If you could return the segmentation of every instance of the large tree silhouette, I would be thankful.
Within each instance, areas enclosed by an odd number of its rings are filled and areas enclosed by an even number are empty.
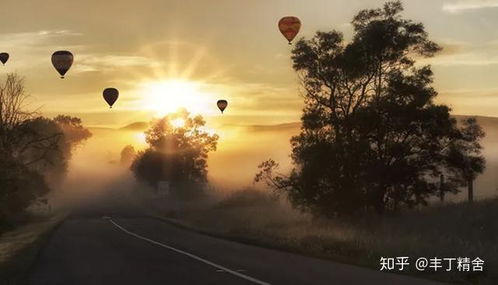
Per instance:
[[[423,25],[401,17],[402,6],[399,1],[385,3],[383,8],[360,11],[353,19],[354,35],[350,43],[345,43],[342,34],[336,31],[328,32],[319,32],[310,40],[301,39],[292,51],[293,66],[301,78],[305,103],[303,112],[301,133],[292,139],[292,157],[295,167],[288,176],[276,173],[277,163],[272,160],[262,163],[255,180],[264,180],[273,187],[286,192],[293,203],[301,208],[328,215],[359,212],[373,208],[381,213],[388,209],[394,209],[401,204],[409,205],[425,204],[428,197],[437,193],[439,181],[438,177],[443,173],[450,177],[444,191],[456,192],[461,183],[462,167],[467,171],[466,176],[474,178],[476,173],[482,171],[482,167],[466,167],[456,159],[448,158],[458,152],[462,157],[475,156],[481,161],[480,153],[470,151],[464,145],[478,146],[481,135],[465,136],[465,132],[457,128],[456,121],[450,117],[450,107],[432,102],[438,93],[431,87],[433,76],[430,66],[415,66],[415,59],[423,57],[430,57],[441,49],[437,44],[429,40]]]
[[[51,190],[49,186],[61,181],[66,173],[68,161],[71,157],[71,150],[79,143],[87,139],[92,134],[81,125],[81,119],[65,116],[58,116],[54,120],[38,116],[36,112],[28,111],[27,104],[29,96],[24,87],[24,79],[16,74],[8,74],[0,84],[0,231],[2,226],[9,223],[15,217],[22,213],[25,208]]]

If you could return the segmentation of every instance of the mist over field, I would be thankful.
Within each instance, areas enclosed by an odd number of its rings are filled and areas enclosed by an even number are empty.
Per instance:
[[[267,126],[246,126],[228,125],[213,131],[221,136],[216,151],[209,154],[208,165],[209,182],[221,191],[229,191],[252,185],[254,176],[257,170],[257,165],[262,161],[271,157],[281,162],[284,170],[290,165],[290,146],[289,141],[292,135],[298,131],[298,123]],[[95,183],[108,182],[121,177],[126,174],[131,175],[126,168],[120,165],[120,152],[127,145],[133,145],[137,151],[146,148],[144,129],[148,124],[139,123],[119,129],[103,128],[89,128],[94,135],[76,150],[70,165],[68,181],[80,180]]]
[[[486,137],[483,140],[483,154],[486,159],[486,168],[483,174],[479,176],[476,181],[476,199],[485,198],[498,196],[498,175],[497,177],[498,169],[498,118],[488,117],[477,117],[478,122],[486,133]],[[466,193],[464,191],[460,193],[459,197],[465,197]]]
[[[208,165],[208,175],[210,184],[219,192],[231,192],[247,187],[253,187],[253,179],[259,163],[271,157],[280,163],[283,172],[290,169],[291,165],[290,152],[290,138],[299,133],[300,123],[294,122],[285,124],[265,125],[219,125],[213,131],[220,135],[217,150],[209,154]],[[127,168],[120,165],[120,153],[124,146],[133,145],[137,151],[146,148],[144,131],[147,127],[147,123],[138,122],[117,129],[90,127],[93,136],[76,150],[70,165],[69,175],[64,188],[77,197],[81,194],[90,191],[94,194],[109,189],[109,185],[118,185],[122,188],[131,188],[136,187],[133,175]],[[498,195],[498,178],[496,174],[498,170],[498,118],[488,117],[477,117],[478,122],[483,128],[486,133],[483,143],[483,152],[487,162],[485,172],[477,178],[475,186],[475,195],[477,199],[494,197]],[[446,196],[449,201],[458,201],[466,199],[466,188],[462,190],[459,194]],[[257,188],[264,188],[264,185],[256,184]],[[466,116],[456,116],[457,120]]]

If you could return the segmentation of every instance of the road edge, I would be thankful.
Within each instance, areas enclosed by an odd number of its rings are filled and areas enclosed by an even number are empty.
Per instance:
[[[44,221],[48,224],[46,228],[35,236],[32,241],[15,250],[14,254],[6,261],[0,264],[0,278],[4,284],[12,285],[29,284],[29,278],[37,260],[38,260],[42,249],[60,225],[64,222],[68,215],[67,213],[58,213]]]
[[[295,254],[308,257],[316,258],[332,262],[335,262],[377,271],[379,269],[367,265],[363,265],[359,263],[349,262],[345,259],[337,258],[339,259],[332,259],[328,256],[316,254],[310,254],[309,252],[301,251],[295,248],[294,247],[270,244],[255,238],[245,238],[235,235],[223,234],[201,229],[193,226],[181,220],[169,218],[153,214],[149,214],[148,217],[156,219],[176,227],[208,236],[240,243],[253,246]],[[389,272],[384,272],[387,274],[394,274],[406,277],[418,278],[418,279],[436,282],[440,282],[441,284],[455,284],[456,281],[448,283],[448,280],[443,280],[435,278],[430,278],[430,276],[417,275],[413,274],[400,274]]]

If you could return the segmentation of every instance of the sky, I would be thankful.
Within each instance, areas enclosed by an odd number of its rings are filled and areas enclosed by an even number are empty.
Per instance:
[[[299,17],[303,24],[299,36],[309,38],[317,31],[340,30],[348,40],[352,35],[351,19],[360,9],[380,7],[385,1],[369,0],[166,0],[106,0],[69,1],[55,0],[3,0],[0,30],[0,50],[10,53],[11,57],[5,67],[0,68],[0,75],[5,72],[16,72],[25,77],[27,89],[32,96],[30,105],[49,117],[59,113],[80,116],[87,125],[119,127],[137,121],[146,121],[182,106],[194,113],[202,114],[211,123],[254,125],[271,124],[298,121],[303,102],[299,94],[299,81],[291,66],[290,53],[291,49],[277,29],[277,22],[282,16],[291,15]],[[431,38],[445,48],[439,55],[422,63],[431,64],[435,73],[435,86],[440,95],[436,102],[451,105],[455,114],[497,116],[498,94],[498,0],[404,0],[405,17],[424,23]],[[63,81],[50,64],[50,54],[61,49],[72,51],[75,56],[74,65]],[[108,86],[120,89],[120,98],[111,111],[102,99],[102,90]],[[230,102],[226,114],[220,115],[215,105],[217,99],[226,99]]]

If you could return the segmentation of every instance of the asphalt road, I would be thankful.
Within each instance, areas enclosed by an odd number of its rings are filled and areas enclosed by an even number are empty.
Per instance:
[[[208,236],[180,228],[143,214],[138,209],[88,206],[76,211],[63,222],[53,234],[37,260],[30,279],[30,284],[45,285],[69,284],[74,285],[111,284],[254,284],[435,284],[429,281],[362,268],[234,242]]]

